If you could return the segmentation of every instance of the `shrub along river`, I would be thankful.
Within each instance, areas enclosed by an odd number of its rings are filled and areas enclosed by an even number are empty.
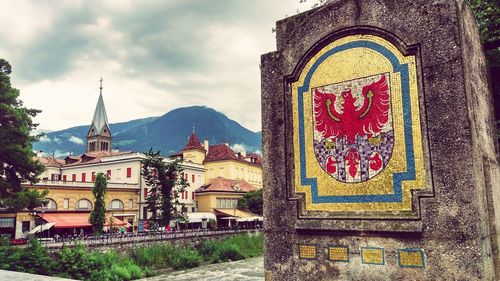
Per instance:
[[[238,261],[207,265],[187,270],[177,271],[168,274],[142,279],[140,280],[149,281],[161,281],[166,280],[173,281],[194,280],[217,281],[230,281],[234,280],[243,281],[251,281],[264,280],[263,256]]]

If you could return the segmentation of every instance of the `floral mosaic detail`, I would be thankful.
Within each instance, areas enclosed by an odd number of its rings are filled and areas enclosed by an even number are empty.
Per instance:
[[[332,177],[342,182],[350,183],[367,181],[383,171],[391,158],[394,145],[394,132],[392,122],[389,73],[384,73],[376,75],[324,86],[313,89],[314,143],[314,149],[316,157],[321,167]]]

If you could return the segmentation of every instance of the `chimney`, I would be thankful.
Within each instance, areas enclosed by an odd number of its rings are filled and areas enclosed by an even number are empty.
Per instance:
[[[205,138],[204,143],[203,145],[206,152],[207,153],[208,153],[209,147],[209,143],[207,138]]]

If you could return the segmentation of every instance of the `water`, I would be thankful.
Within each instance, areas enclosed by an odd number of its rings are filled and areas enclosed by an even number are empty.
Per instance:
[[[264,280],[264,275],[263,256],[260,257],[252,258],[240,261],[207,265],[187,270],[172,272],[172,273],[149,278],[142,280],[153,281],[161,281],[165,280],[172,281],[189,281],[193,280],[216,281],[230,281],[234,280],[243,281],[259,281]]]

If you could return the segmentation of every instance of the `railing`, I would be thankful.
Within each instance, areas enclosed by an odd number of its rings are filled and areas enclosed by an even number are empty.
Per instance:
[[[261,231],[261,228],[250,228],[248,229],[231,229],[213,230],[203,229],[150,233],[131,233],[107,235],[96,236],[90,235],[82,236],[78,235],[39,239],[47,248],[59,248],[65,246],[70,246],[78,244],[82,244],[88,246],[99,246],[111,244],[131,244],[143,242],[148,242],[186,238],[208,237],[215,236]]]

